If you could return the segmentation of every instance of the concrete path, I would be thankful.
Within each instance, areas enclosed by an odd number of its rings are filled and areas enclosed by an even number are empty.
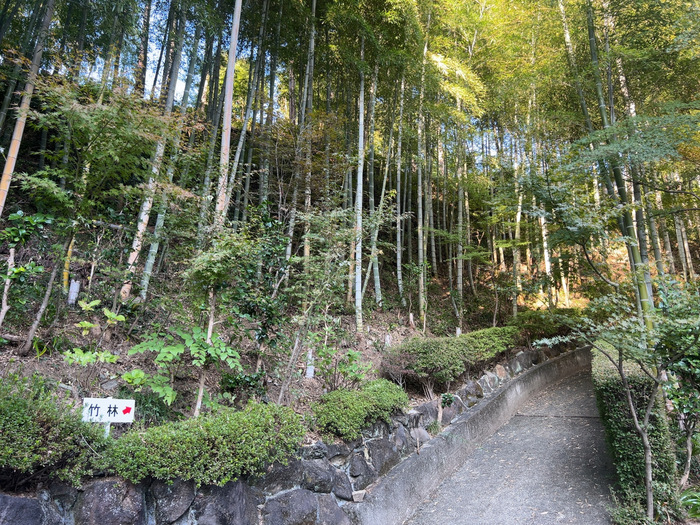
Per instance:
[[[607,452],[589,375],[578,375],[554,385],[527,402],[512,419],[470,456],[466,462],[431,495],[422,502],[414,515],[405,525],[455,525],[574,524],[589,525],[608,524],[609,487],[612,483],[613,471]]]

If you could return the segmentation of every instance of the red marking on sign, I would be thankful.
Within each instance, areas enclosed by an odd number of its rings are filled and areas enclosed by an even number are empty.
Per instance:
[[[125,415],[130,413],[132,409],[133,408],[128,406],[123,409],[123,414]]]

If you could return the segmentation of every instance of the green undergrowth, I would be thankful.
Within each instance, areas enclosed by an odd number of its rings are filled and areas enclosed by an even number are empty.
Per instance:
[[[78,485],[81,478],[92,474],[101,454],[108,445],[102,427],[81,422],[80,414],[58,396],[50,382],[38,376],[27,377],[11,374],[0,379],[0,489],[10,491],[23,490],[47,479],[58,479]]]
[[[22,378],[17,375],[9,375],[0,381],[0,489],[13,491],[31,487],[46,480],[59,479],[78,485],[88,476],[116,474],[135,483],[147,478],[168,481],[178,478],[194,481],[197,485],[222,484],[239,477],[260,474],[271,462],[283,462],[297,451],[306,430],[301,417],[288,408],[272,404],[249,403],[241,410],[222,408],[210,414],[189,420],[173,421],[178,415],[160,400],[124,388],[120,394],[138,398],[141,411],[139,423],[117,438],[104,438],[102,426],[80,422],[80,408],[67,404],[53,389],[51,383],[38,377]],[[486,366],[522,341],[522,326],[507,326],[476,331],[456,337],[412,339],[390,350],[386,356],[394,356],[399,385],[383,379],[366,382],[358,389],[338,389],[325,394],[312,407],[311,424],[322,433],[350,440],[358,438],[364,429],[379,421],[389,422],[392,414],[408,406],[408,397],[401,387],[401,378],[410,377],[427,383],[431,387],[436,384],[447,385],[465,373]],[[242,388],[240,384],[229,381],[231,388]]]
[[[600,352],[594,351],[592,374],[596,398],[607,441],[617,476],[617,486],[615,490],[616,509],[613,514],[614,521],[619,524],[646,523],[645,512],[646,499],[644,477],[645,465],[642,441],[633,424],[626,399],[623,384],[615,367]],[[676,492],[676,467],[675,448],[660,395],[659,400],[651,417],[649,434],[654,462],[653,469],[653,483],[656,506],[655,513],[661,519],[679,514],[679,505]],[[626,373],[636,407],[646,407],[653,381],[637,367],[628,365]]]
[[[360,436],[363,429],[380,420],[389,422],[392,414],[397,411],[405,408],[408,404],[408,396],[399,386],[384,379],[369,381],[358,390],[338,389],[323,395],[319,401],[312,407],[316,426],[322,433],[334,435],[346,440],[356,439]]]

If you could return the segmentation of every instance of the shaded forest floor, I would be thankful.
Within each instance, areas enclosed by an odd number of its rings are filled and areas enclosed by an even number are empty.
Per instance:
[[[84,397],[137,398],[137,424],[148,425],[190,416],[196,400],[200,368],[184,361],[171,368],[171,380],[178,394],[170,407],[146,388],[135,388],[124,381],[122,375],[138,368],[153,375],[157,370],[150,352],[129,354],[129,349],[156,330],[163,336],[171,332],[168,324],[171,314],[162,302],[116,311],[126,319],[111,325],[105,322],[101,304],[88,313],[78,306],[68,307],[62,305],[47,315],[29,354],[23,357],[18,356],[19,345],[9,342],[0,347],[0,378],[15,371],[27,376],[36,373],[55,381],[62,396],[80,406]],[[336,334],[341,334],[336,343],[336,356],[343,356],[349,351],[359,352],[359,362],[366,366],[362,379],[370,379],[383,376],[382,361],[384,349],[399,344],[406,339],[423,335],[421,328],[406,310],[395,307],[382,311],[377,310],[365,312],[365,328],[362,334],[356,334],[354,315],[348,312],[337,314]],[[239,375],[253,376],[258,366],[262,373],[258,384],[235,390],[232,397],[222,396],[222,376],[232,372],[224,366],[207,366],[205,385],[205,410],[215,404],[242,406],[249,398],[276,403],[289,357],[288,351],[277,354],[266,353],[260,361],[255,341],[239,332],[227,331],[223,324],[218,327],[223,339],[240,353],[242,369]],[[301,354],[292,373],[287,401],[299,414],[309,414],[312,405],[329,387],[329,378],[317,372],[313,379],[305,378],[307,348],[319,343],[310,341]],[[455,335],[455,318],[448,287],[438,280],[433,280],[429,290],[429,312],[425,336]],[[476,329],[490,326],[494,312],[488,296],[483,296],[471,304],[469,323]],[[108,352],[118,357],[115,362],[95,362],[83,365],[66,359],[65,354],[76,349]],[[33,316],[14,307],[8,317],[4,333],[25,334]],[[427,400],[420,386],[408,382],[407,388],[413,404],[419,404]],[[288,341],[294,340],[294,325],[288,324],[277,328],[277,335]],[[206,319],[203,314],[199,319],[191,319],[192,325],[206,327]],[[499,320],[507,320],[509,311],[497,311]],[[352,380],[340,378],[341,385],[352,386]],[[94,326],[89,328],[79,327],[85,320]],[[115,435],[126,429],[115,424]],[[57,300],[65,301],[65,297],[56,291]],[[318,438],[311,432],[306,441]],[[515,348],[510,354],[516,354],[521,348]]]

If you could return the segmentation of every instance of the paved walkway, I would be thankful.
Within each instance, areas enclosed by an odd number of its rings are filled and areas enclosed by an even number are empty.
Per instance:
[[[607,452],[589,375],[577,375],[552,386],[529,401],[511,420],[470,456],[468,460],[427,499],[422,502],[414,515],[405,525],[455,525],[574,524],[589,525],[608,524],[609,486],[612,482],[613,471]]]

